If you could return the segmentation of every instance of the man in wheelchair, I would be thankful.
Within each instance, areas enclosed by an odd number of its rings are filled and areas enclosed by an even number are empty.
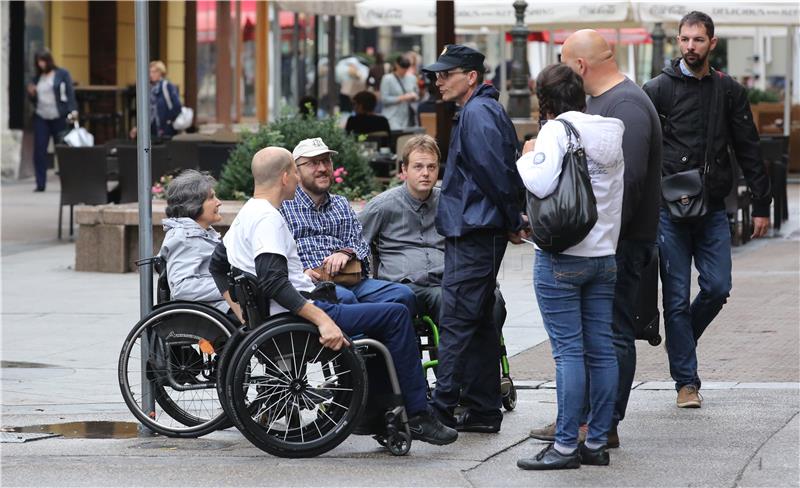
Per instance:
[[[442,303],[442,279],[444,268],[445,238],[437,232],[435,221],[441,188],[434,187],[438,179],[440,152],[436,141],[428,135],[418,135],[408,141],[401,156],[401,168],[406,182],[377,196],[368,203],[359,215],[365,240],[371,245],[375,259],[375,274],[377,278],[403,283],[415,293],[419,312],[439,323]],[[485,364],[476,358],[467,358],[460,404],[467,409],[455,426],[458,431],[495,432],[500,429],[497,422],[477,422],[474,416],[496,408],[491,406],[500,402],[489,393],[498,391],[499,375],[481,374]],[[499,330],[506,318],[505,303],[497,287],[492,318]]]
[[[321,345],[336,351],[350,345],[347,336],[365,335],[382,343],[389,351],[394,363],[404,402],[409,419],[408,423],[412,438],[438,445],[450,444],[457,439],[457,432],[443,425],[429,412],[426,399],[426,386],[420,363],[410,314],[406,306],[398,303],[335,303],[321,299],[311,300],[307,297],[316,288],[312,280],[304,271],[293,235],[278,210],[284,201],[293,199],[299,178],[297,168],[291,154],[283,148],[269,147],[259,151],[253,158],[252,169],[255,185],[253,196],[243,207],[212,258],[211,271],[221,292],[225,293],[229,287],[226,272],[231,266],[256,277],[258,292],[268,299],[270,316],[289,311],[307,320],[318,328]]]

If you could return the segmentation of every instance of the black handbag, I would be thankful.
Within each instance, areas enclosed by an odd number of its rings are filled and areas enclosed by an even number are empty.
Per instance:
[[[569,138],[568,146],[562,160],[562,167],[557,186],[554,192],[544,198],[539,198],[528,191],[527,198],[527,207],[533,241],[542,250],[553,253],[558,253],[581,242],[589,233],[596,223],[598,218],[596,199],[592,187],[585,152],[580,140],[580,135],[570,122],[560,119],[555,119],[563,124]]]
[[[703,177],[699,169],[692,169],[667,176],[662,178],[661,188],[664,205],[668,211],[673,222],[679,222],[688,223],[696,221],[703,217],[707,211],[707,205],[704,188]]]

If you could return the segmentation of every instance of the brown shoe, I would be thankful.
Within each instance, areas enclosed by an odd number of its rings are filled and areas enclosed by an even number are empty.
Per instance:
[[[529,434],[531,438],[550,442],[554,442],[555,439],[556,423],[554,422],[544,427],[536,429],[532,429]]]
[[[680,408],[701,408],[702,397],[699,393],[697,387],[693,385],[684,385],[678,392],[676,405]]]
[[[537,429],[532,429],[529,434],[530,437],[536,439],[550,442],[554,442],[555,440],[556,423],[554,422],[544,427]],[[585,442],[588,429],[587,424],[582,424],[579,429],[578,442]]]

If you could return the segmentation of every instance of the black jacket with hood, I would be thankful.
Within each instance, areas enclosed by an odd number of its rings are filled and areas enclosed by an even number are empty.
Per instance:
[[[759,136],[752,119],[752,114],[745,89],[729,76],[713,69],[702,79],[684,75],[681,71],[678,57],[660,75],[646,83],[643,88],[654,104],[661,120],[663,130],[662,175],[667,176],[694,168],[703,170],[706,161],[708,165],[704,180],[711,211],[724,208],[724,199],[730,192],[733,182],[733,171],[730,158],[729,148],[734,154],[752,194],[753,216],[768,216],[771,199],[770,183],[763,162],[759,145]]]

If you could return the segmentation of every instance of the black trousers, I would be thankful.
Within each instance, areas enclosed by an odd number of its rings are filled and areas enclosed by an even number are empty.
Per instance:
[[[506,233],[496,230],[479,230],[460,237],[445,239],[445,262],[442,286],[442,308],[439,323],[440,332],[439,359],[437,370],[437,385],[432,397],[432,406],[443,422],[451,425],[455,423],[453,412],[459,402],[475,415],[490,421],[502,421],[500,382],[500,336],[499,327],[493,320],[495,298],[496,278],[508,243]]]

